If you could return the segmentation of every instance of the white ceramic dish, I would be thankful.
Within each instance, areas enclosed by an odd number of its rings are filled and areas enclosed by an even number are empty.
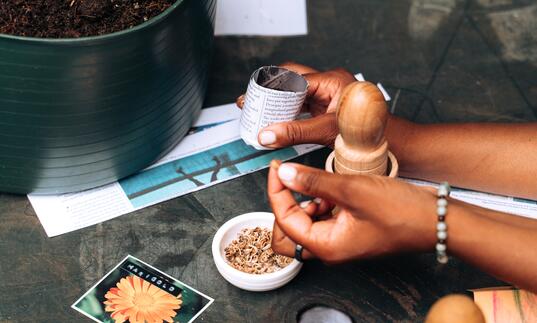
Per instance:
[[[275,219],[273,213],[263,212],[254,212],[241,215],[233,218],[220,227],[213,238],[212,247],[213,258],[217,268],[221,275],[230,283],[239,288],[250,291],[266,291],[276,289],[286,284],[296,276],[302,267],[302,263],[294,259],[291,264],[276,272],[258,275],[245,273],[238,270],[229,265],[225,258],[224,249],[236,238],[242,229],[260,227],[272,230],[273,224]]]

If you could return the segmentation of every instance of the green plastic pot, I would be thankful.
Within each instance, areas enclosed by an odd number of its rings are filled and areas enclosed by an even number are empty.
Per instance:
[[[43,39],[0,35],[0,191],[14,193],[55,194],[84,190],[110,183],[139,171],[168,152],[182,139],[201,110],[207,82],[213,40],[216,0],[179,0],[165,12],[132,29],[101,36],[72,39]]]

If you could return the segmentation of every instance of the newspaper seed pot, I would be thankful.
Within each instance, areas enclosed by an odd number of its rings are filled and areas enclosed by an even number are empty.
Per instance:
[[[0,34],[0,192],[49,194],[71,192],[92,188],[118,180],[144,168],[174,147],[186,133],[201,109],[205,91],[212,45],[216,0],[179,0],[163,13],[136,27],[107,35],[72,39],[44,39],[12,36]]]
[[[307,95],[308,83],[303,76],[284,68],[275,66],[264,66],[259,68],[252,74],[244,99],[244,104],[242,109],[240,130],[241,138],[248,144],[258,150],[265,150],[270,149],[259,144],[258,139],[259,132],[264,128],[276,122],[283,122],[295,120],[299,114]]]

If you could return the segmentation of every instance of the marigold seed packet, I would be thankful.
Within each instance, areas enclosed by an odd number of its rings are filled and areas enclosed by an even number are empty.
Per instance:
[[[135,323],[192,322],[212,303],[213,299],[142,261],[129,255],[107,274],[72,305],[72,308],[95,321],[102,323]]]

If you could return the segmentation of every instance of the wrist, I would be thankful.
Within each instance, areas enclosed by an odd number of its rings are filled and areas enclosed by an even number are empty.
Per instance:
[[[436,227],[438,219],[436,212],[437,206],[437,198],[435,193],[431,189],[423,187],[414,187],[417,191],[415,196],[412,200],[413,207],[409,209],[408,213],[403,218],[405,219],[400,224],[396,230],[400,235],[397,243],[402,250],[406,252],[434,252],[437,241]]]
[[[423,252],[437,252],[437,244],[444,244],[446,247],[447,256],[457,256],[458,241],[463,234],[461,234],[461,229],[464,231],[468,224],[467,209],[466,204],[450,197],[444,198],[447,202],[445,206],[445,212],[441,220],[438,208],[440,206],[438,202],[441,198],[435,193],[431,195],[432,199],[426,202],[428,211],[422,213],[420,230],[415,234],[421,238],[417,250]],[[439,231],[447,231],[447,236],[439,236]],[[444,228],[439,229],[438,224],[444,222]]]
[[[399,165],[399,170],[401,174],[411,174],[412,164],[410,157],[412,157],[412,150],[415,146],[415,138],[419,138],[419,130],[420,128],[418,124],[396,116],[390,115],[386,126],[385,133],[389,146],[389,150],[394,154],[398,161]]]
[[[420,224],[420,230],[418,231],[419,247],[418,251],[425,252],[433,252],[435,249],[438,241],[437,234],[437,225],[438,221],[437,210],[437,198],[435,194],[429,193],[428,197],[425,201],[422,213]]]

